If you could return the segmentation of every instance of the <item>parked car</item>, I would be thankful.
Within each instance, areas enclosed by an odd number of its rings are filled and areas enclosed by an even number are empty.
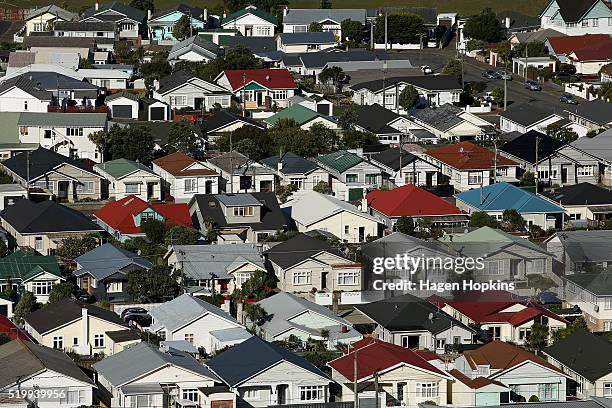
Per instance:
[[[508,72],[504,70],[499,70],[501,71],[497,71],[497,74],[499,79],[512,81],[513,78],[511,73]]]
[[[524,86],[525,88],[534,91],[541,91],[542,89],[541,85],[536,81],[530,80],[526,80]]]
[[[563,63],[559,65],[559,71],[565,72],[570,74],[571,75],[577,74],[576,73],[577,71],[575,66],[571,64],[563,64]]]
[[[572,76],[573,75],[569,73],[564,71],[558,71],[553,74],[553,78],[563,82],[570,82]]]
[[[565,93],[564,93],[560,95],[560,102],[562,102],[568,104],[572,104],[576,105],[579,103],[578,102],[573,95]]]
[[[131,320],[138,318],[147,317],[151,318],[150,317],[147,310],[143,308],[139,307],[130,307],[122,311],[121,316],[122,320],[127,323]]]
[[[499,79],[499,77],[498,73],[492,70],[482,71],[482,77],[489,79]]]
[[[149,315],[133,315],[128,320],[127,318],[126,323],[136,326],[141,329],[147,327],[149,327],[152,323],[152,317]]]
[[[96,302],[96,298],[95,297],[84,290],[79,290],[75,295],[77,299],[78,300],[85,303],[91,304]]]

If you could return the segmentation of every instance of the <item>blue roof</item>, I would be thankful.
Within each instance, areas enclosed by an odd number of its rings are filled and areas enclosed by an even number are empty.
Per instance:
[[[482,187],[482,204],[481,201],[481,188],[466,191],[455,195],[456,199],[461,201],[480,211],[502,211],[506,209],[514,209],[521,213],[554,213],[565,212],[562,208],[541,197],[508,183],[502,182]]]

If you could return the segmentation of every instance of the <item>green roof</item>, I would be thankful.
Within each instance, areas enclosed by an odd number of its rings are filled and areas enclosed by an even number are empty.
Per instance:
[[[61,277],[59,266],[55,256],[43,256],[33,252],[17,251],[2,258],[0,264],[0,279],[4,280],[11,279],[20,279],[26,281],[40,274],[46,272]]]
[[[17,112],[0,112],[0,128],[4,131],[0,133],[0,144],[10,144],[19,143],[18,123],[21,113]]]
[[[95,165],[94,167],[103,171],[107,173],[115,179],[119,179],[128,175],[136,171],[141,170],[149,173],[155,176],[155,173],[148,167],[141,163],[125,159],[118,159]]]
[[[270,117],[265,119],[264,121],[272,125],[276,124],[279,120],[284,119],[290,119],[295,120],[296,124],[301,125],[317,117],[323,117],[324,115],[305,107],[297,104],[282,110]]]
[[[496,229],[486,226],[464,234],[458,234],[452,235],[452,242],[495,242],[510,243],[512,242],[527,246],[542,251],[543,248],[532,242],[519,236],[515,236],[499,229]],[[450,236],[445,236],[439,239],[442,241],[450,241]]]
[[[341,173],[346,171],[355,166],[363,161],[361,157],[356,154],[343,150],[339,150],[339,151],[332,153],[324,155],[320,155],[317,159],[320,163]]]
[[[20,126],[55,126],[78,127],[105,127],[107,122],[107,113],[60,113],[54,112],[50,113],[46,112],[22,112],[19,117],[18,124]]]
[[[253,7],[249,7],[244,9],[237,11],[229,15],[223,19],[222,24],[223,25],[230,23],[248,14],[252,14],[273,24],[276,25],[278,24],[277,18],[269,13]]]
[[[567,280],[574,283],[578,286],[596,295],[603,296],[612,296],[612,272],[601,272],[599,273],[577,273],[572,275],[566,276]]]

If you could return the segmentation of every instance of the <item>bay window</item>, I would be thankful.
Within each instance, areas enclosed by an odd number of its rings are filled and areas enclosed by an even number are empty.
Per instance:
[[[438,383],[430,382],[426,383],[422,383],[418,382],[416,385],[416,392],[418,398],[434,398],[438,397]]]
[[[321,385],[317,386],[299,386],[300,401],[311,401],[324,400],[325,396],[325,387]]]
[[[307,271],[296,271],[292,273],[294,274],[292,279],[293,285],[307,285],[311,283],[311,272]]]
[[[360,272],[339,272],[338,275],[337,282],[338,280],[338,285],[355,285],[359,284],[359,282]]]

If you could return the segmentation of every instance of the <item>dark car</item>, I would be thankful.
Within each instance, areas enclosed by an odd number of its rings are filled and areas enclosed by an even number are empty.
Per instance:
[[[570,82],[572,76],[570,73],[563,71],[558,71],[553,74],[553,78],[563,82]]]
[[[123,319],[126,323],[130,320],[132,320],[136,317],[143,317],[148,316],[150,319],[150,317],[147,310],[143,308],[139,307],[130,307],[122,311],[121,315],[122,321]]]
[[[133,315],[124,320],[126,321],[125,322],[129,324],[135,325],[140,328],[149,327],[152,323],[152,317],[149,315]]]
[[[77,299],[78,300],[85,303],[91,304],[96,302],[96,298],[95,297],[84,290],[80,290],[75,295]]]
[[[565,93],[560,95],[560,102],[562,102],[568,104],[572,104],[577,105],[578,103],[578,102],[574,97],[574,96],[570,94]]]
[[[534,91],[541,91],[542,89],[541,85],[537,82],[532,80],[526,80],[524,86],[525,88]]]
[[[499,74],[495,71],[492,70],[482,71],[482,77],[489,79],[499,79]]]
[[[577,74],[576,73],[577,71],[575,66],[571,64],[565,64],[561,63],[559,67],[559,71],[565,72],[571,75]]]

